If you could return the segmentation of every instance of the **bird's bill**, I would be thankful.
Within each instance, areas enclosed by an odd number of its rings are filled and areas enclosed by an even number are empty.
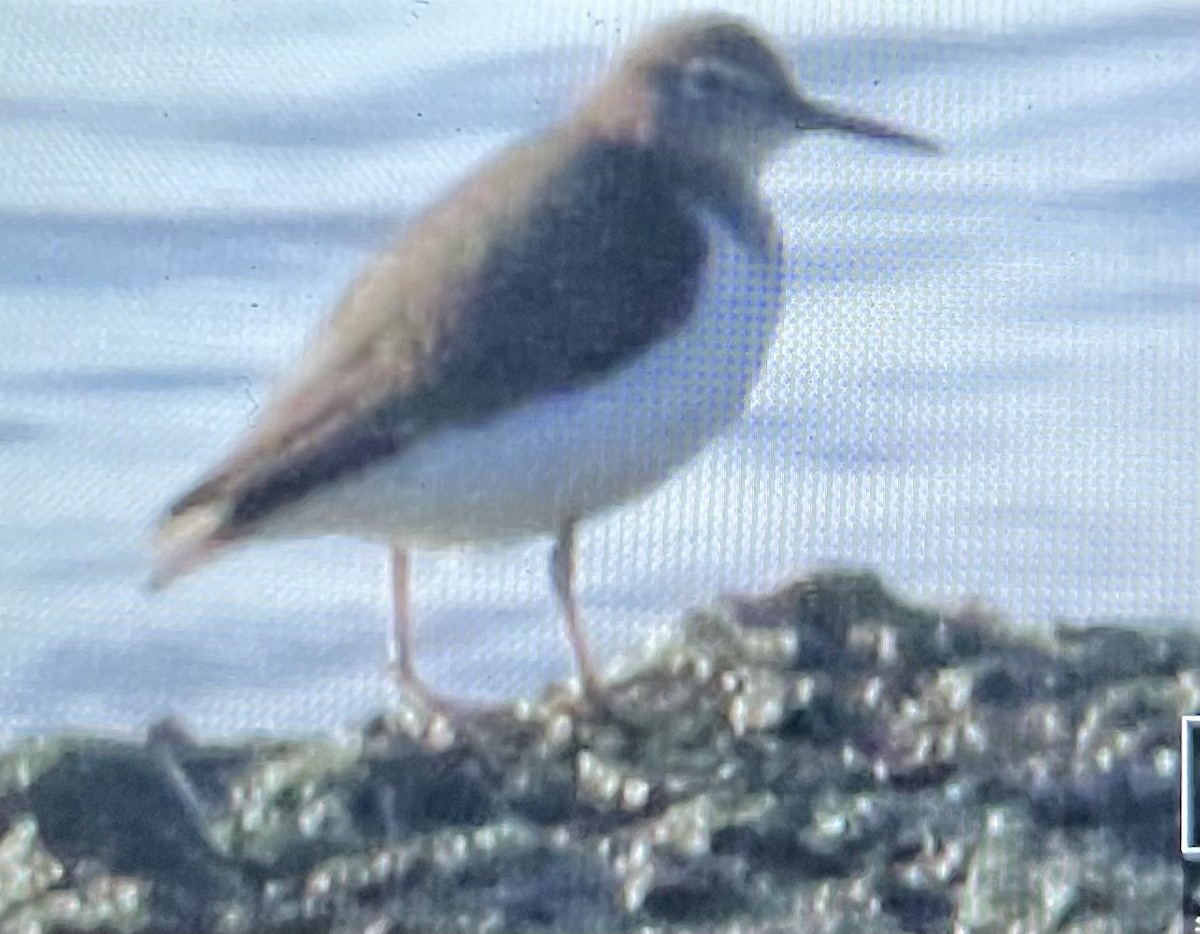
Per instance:
[[[801,99],[796,102],[793,118],[796,129],[805,130],[827,130],[860,136],[900,145],[930,154],[940,154],[943,148],[932,140],[871,118],[843,112],[828,106]]]

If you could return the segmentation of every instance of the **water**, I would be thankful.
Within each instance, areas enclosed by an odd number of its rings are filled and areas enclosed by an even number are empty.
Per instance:
[[[931,161],[843,140],[807,141],[768,180],[798,266],[785,330],[746,421],[658,494],[585,525],[580,556],[581,595],[601,657],[609,659],[720,592],[761,590],[812,567],[870,564],[906,596],[947,601],[978,595],[1022,619],[1199,618],[1200,344],[1200,15],[1192,4],[1148,6],[1131,0],[1055,5],[959,3],[841,5],[836,15],[799,3],[741,5],[783,36],[811,92],[942,139],[951,154]],[[326,540],[250,550],[154,599],[144,593],[146,532],[157,511],[231,443],[363,260],[420,205],[505,141],[548,122],[646,16],[642,5],[484,2],[179,4],[9,3],[0,48],[0,516],[0,719],[8,736],[70,725],[121,732],[173,711],[203,732],[320,729],[355,721],[387,698],[381,671],[388,606],[382,553],[352,541]],[[571,670],[546,584],[546,542],[470,555],[420,555],[414,568],[421,668],[441,688],[503,696],[532,691]]]

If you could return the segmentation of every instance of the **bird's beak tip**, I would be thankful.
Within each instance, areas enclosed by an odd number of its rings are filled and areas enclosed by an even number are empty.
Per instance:
[[[928,155],[944,155],[947,151],[942,144],[930,138],[915,134],[875,119],[841,112],[835,109],[817,105],[801,100],[793,123],[797,130],[826,130],[864,137],[901,146]]]
[[[924,137],[914,136],[912,140],[911,148],[927,155],[940,157],[948,154],[948,150],[945,145],[935,140]]]

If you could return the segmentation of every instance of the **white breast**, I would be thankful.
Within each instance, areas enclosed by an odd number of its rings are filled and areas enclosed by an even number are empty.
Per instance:
[[[479,426],[438,432],[395,460],[306,499],[281,517],[266,534],[350,534],[391,539],[419,547],[435,547],[552,533],[567,516],[586,516],[642,494],[670,477],[741,413],[773,337],[782,302],[782,263],[777,255],[766,257],[747,249],[710,216],[703,217],[712,245],[698,309],[680,331],[607,377],[581,390],[530,401]]]

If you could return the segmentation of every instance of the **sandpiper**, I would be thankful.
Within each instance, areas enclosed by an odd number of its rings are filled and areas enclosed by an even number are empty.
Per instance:
[[[418,217],[393,247],[361,274],[260,421],[230,456],[170,508],[159,526],[152,586],[160,587],[241,542],[342,533],[386,542],[391,548],[393,602],[392,665],[403,687],[433,698],[414,668],[408,552],[533,536],[553,536],[551,577],[583,684],[595,696],[601,683],[586,642],[573,589],[576,528],[580,520],[647,492],[674,474],[741,414],[774,334],[784,295],[783,255],[773,219],[759,189],[760,174],[775,153],[805,131],[835,130],[936,152],[933,142],[870,119],[846,114],[804,96],[772,43],[747,21],[714,14],[680,18],[658,26],[632,48],[575,112],[541,134],[508,148]]]

